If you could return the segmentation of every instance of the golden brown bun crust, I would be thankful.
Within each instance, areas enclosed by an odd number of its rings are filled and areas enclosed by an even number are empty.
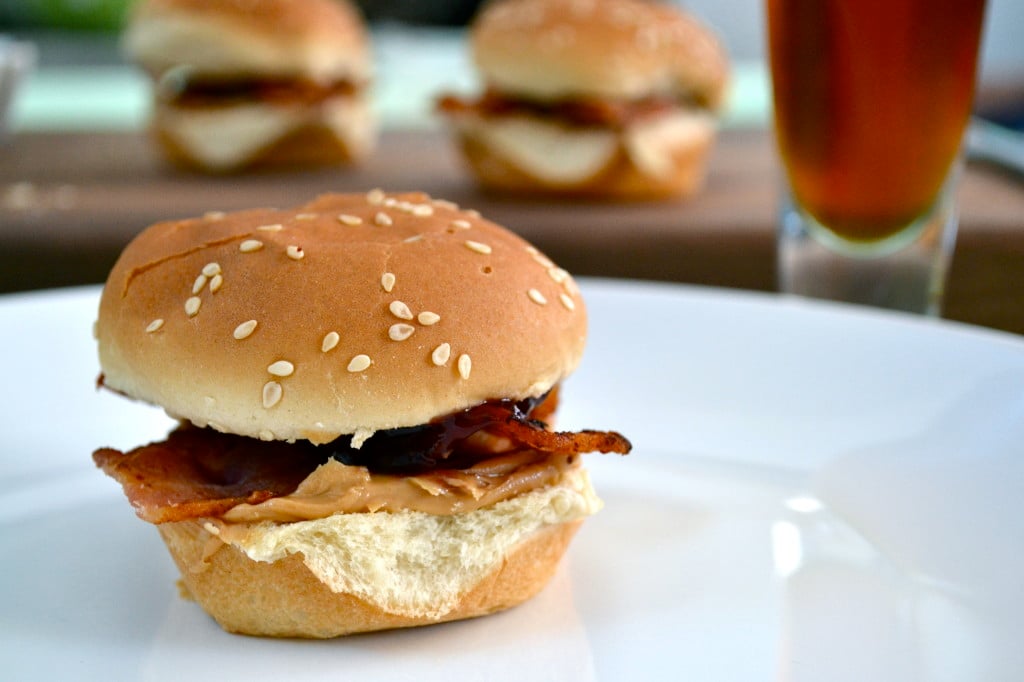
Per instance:
[[[705,184],[708,163],[712,152],[715,138],[714,131],[709,129],[708,134],[669,144],[665,147],[670,168],[665,172],[653,174],[638,166],[621,142],[607,163],[595,174],[585,179],[568,183],[554,182],[539,176],[506,156],[469,130],[461,130],[456,133],[465,160],[483,187],[500,192],[528,195],[547,195],[569,198],[574,197],[614,201],[643,201],[690,197],[698,193]]]
[[[214,18],[247,27],[255,33],[271,36],[282,33],[309,35],[316,31],[331,32],[339,38],[344,31],[353,31],[358,22],[353,22],[355,8],[344,0],[305,0],[297,3],[292,0],[143,0],[135,5],[133,19],[138,20],[177,13]]]
[[[157,224],[144,231],[126,248],[112,270],[102,296],[96,328],[101,367],[107,387],[163,407],[174,416],[236,434],[269,439],[326,442],[342,434],[367,435],[373,431],[425,423],[432,418],[496,398],[518,399],[541,395],[574,370],[584,350],[586,313],[574,281],[521,238],[476,214],[417,193],[395,195],[371,194],[326,195],[293,210],[260,209]]]
[[[129,57],[155,75],[173,66],[187,65],[194,73],[208,75],[228,75],[299,76],[321,79],[351,78],[356,81],[366,80],[371,70],[368,34],[362,17],[354,5],[344,0],[142,0],[133,8],[122,43]]]
[[[498,568],[463,596],[455,609],[438,618],[410,617],[386,612],[353,595],[333,592],[309,571],[298,553],[272,563],[253,561],[233,546],[223,546],[211,556],[205,570],[195,573],[191,569],[199,563],[210,538],[198,521],[183,521],[158,527],[181,573],[184,584],[190,594],[225,630],[243,634],[282,637],[328,638],[360,632],[416,626],[482,616],[515,606],[534,596],[549,582],[581,521],[545,527],[518,545]]]
[[[728,77],[728,55],[712,33],[692,16],[667,3],[644,0],[498,0],[487,5],[474,21],[471,34],[472,55],[485,81],[500,92],[541,100],[552,100],[582,96],[633,99],[654,95],[693,97],[713,109],[721,103]]]

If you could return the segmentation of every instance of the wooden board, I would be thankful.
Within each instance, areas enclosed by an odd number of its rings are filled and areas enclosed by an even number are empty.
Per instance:
[[[378,150],[368,162],[356,168],[214,176],[185,173],[166,165],[143,133],[26,133],[0,144],[0,292],[102,281],[121,248],[139,229],[159,220],[198,215],[207,211],[294,205],[325,191],[363,191],[377,186],[390,190],[419,189],[475,209],[523,235],[576,275],[641,278],[761,290],[774,290],[774,229],[779,169],[769,134],[761,130],[729,130],[720,135],[704,192],[690,201],[628,204],[579,203],[493,196],[479,192],[445,134],[431,131],[392,131],[385,134]],[[962,186],[962,222],[947,296],[946,317],[1024,334],[1024,182],[1019,178],[985,166],[969,165]]]

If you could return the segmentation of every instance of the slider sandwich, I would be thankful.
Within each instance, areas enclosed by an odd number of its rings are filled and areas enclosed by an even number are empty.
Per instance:
[[[481,97],[470,99],[447,95],[437,105],[452,127],[468,163],[483,186],[499,190],[614,199],[656,199],[691,195],[701,188],[716,133],[716,117],[723,101],[728,73],[727,55],[712,33],[694,17],[671,5],[642,0],[496,0],[486,5],[470,25],[471,55],[486,88]]]
[[[184,589],[227,631],[256,635],[318,638],[474,617],[505,609],[529,599],[547,583],[582,520],[602,506],[580,461],[587,451],[628,453],[630,443],[616,432],[551,430],[561,382],[576,368],[584,348],[587,313],[574,280],[530,244],[475,212],[417,193],[388,195],[378,192],[326,195],[293,210],[261,209],[155,224],[128,244],[103,289],[96,328],[103,388],[162,407],[181,423],[166,439],[123,452],[104,447],[93,454],[96,464],[121,484],[138,516],[156,525],[180,571]]]
[[[142,0],[133,8],[122,41],[128,57],[139,65],[155,80],[151,128],[169,158],[183,166],[210,172],[230,172],[254,166],[297,167],[354,162],[368,155],[376,143],[376,125],[367,94],[372,68],[369,39],[361,14],[345,0]]]

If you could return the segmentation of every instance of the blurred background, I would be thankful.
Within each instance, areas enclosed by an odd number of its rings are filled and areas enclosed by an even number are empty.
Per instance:
[[[0,5],[0,34],[31,40],[38,48],[38,67],[13,104],[12,121],[13,129],[112,128],[144,126],[147,107],[148,83],[124,61],[118,49],[118,34],[131,0],[1,0]],[[477,10],[477,0],[453,0],[441,3],[412,0],[363,0],[359,4],[374,29],[378,59],[377,99],[385,125],[432,125],[436,123],[429,114],[432,98],[440,87],[471,89],[474,82],[460,38],[461,29]],[[764,54],[763,0],[691,0],[680,3],[716,28],[736,63],[733,93],[724,123],[728,126],[766,125],[769,110]],[[1018,0],[989,0],[977,110],[986,117],[1014,128],[1024,127],[1024,43],[1017,34],[1024,23],[1024,4]],[[418,58],[414,60],[405,58],[414,48]]]
[[[477,0],[438,3],[403,0],[358,2],[371,25],[376,72],[372,95],[384,133],[379,151],[361,167],[289,174],[202,178],[175,172],[157,159],[146,137],[151,101],[150,79],[126,61],[119,48],[119,36],[131,0],[0,0],[0,39],[30,45],[36,65],[14,94],[6,139],[0,138],[0,293],[102,282],[121,249],[136,232],[155,221],[260,205],[290,206],[326,191],[354,191],[375,186],[424,190],[478,209],[527,238],[576,275],[644,279],[776,292],[775,251],[779,165],[770,131],[771,102],[766,63],[763,0],[676,0],[717,30],[732,59],[732,78],[705,192],[683,204],[608,205],[505,200],[480,193],[468,177],[433,106],[440,92],[475,93],[480,87],[466,51],[465,26],[477,10]],[[963,187],[962,217],[944,317],[1024,334],[1024,172],[983,153],[971,154]],[[1004,126],[996,150],[1000,153],[1019,145],[1020,168],[1024,168],[1024,43],[1018,35],[1024,24],[1024,1],[989,0],[975,113]]]

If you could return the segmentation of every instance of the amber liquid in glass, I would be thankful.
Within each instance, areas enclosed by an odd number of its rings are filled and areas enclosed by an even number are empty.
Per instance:
[[[946,4],[926,0],[767,0],[776,136],[794,198],[801,208],[834,234],[853,242],[871,242],[891,237],[927,214],[935,201],[958,154],[964,129],[971,111],[978,49],[984,12],[984,0],[954,0]]]

